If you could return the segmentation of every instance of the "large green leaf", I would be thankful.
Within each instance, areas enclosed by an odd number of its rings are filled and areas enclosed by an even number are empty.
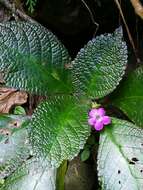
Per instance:
[[[133,124],[123,120],[116,119],[112,119],[112,123],[111,125],[106,127],[103,133],[101,133],[100,140],[99,150],[98,155],[98,172],[99,180],[101,184],[103,190],[142,190],[143,188],[143,130],[134,125]]]
[[[126,67],[127,61],[127,50],[126,43],[122,41],[122,37],[123,37],[121,28],[119,28],[112,34],[108,34],[97,37],[88,42],[88,44],[82,49],[80,51],[77,56],[73,62],[73,67],[72,71],[73,75],[73,84],[76,92],[80,94],[85,94],[93,98],[99,98],[103,97],[113,91],[119,83],[122,78],[123,75]]]
[[[42,157],[46,157],[51,165],[57,167],[60,165],[63,160],[71,159],[78,154],[80,150],[84,145],[90,133],[90,129],[87,123],[87,117],[88,115],[87,110],[87,106],[79,103],[74,97],[68,96],[59,96],[48,100],[40,105],[36,110],[33,116],[33,118],[30,124],[31,130],[31,141],[35,151],[37,155],[42,155]]]
[[[27,117],[22,117],[14,115],[0,115],[0,179],[2,179],[6,177],[14,171],[15,171],[16,168],[21,165],[21,163],[29,157],[30,153],[30,148],[28,142],[28,133],[24,126],[25,126],[29,123],[25,122],[29,120],[28,119]]]
[[[143,127],[143,68],[141,67],[130,73],[125,80],[123,80],[120,86],[117,90],[111,97],[111,104],[112,104],[118,107],[133,121],[138,125]]]
[[[68,72],[65,68],[67,63],[69,65],[70,59],[66,49],[50,31],[40,25],[33,23],[23,22],[19,22],[11,21],[13,22],[0,23],[0,72],[7,86],[25,90],[33,93],[45,95],[52,92],[56,93],[59,92],[65,92],[70,91],[69,78]]]
[[[30,159],[20,167],[11,175],[5,180],[3,185],[1,185],[0,190],[54,190],[57,188],[55,187],[56,181],[56,169],[52,169],[47,167],[47,165],[46,164],[44,168],[44,164],[34,159]]]

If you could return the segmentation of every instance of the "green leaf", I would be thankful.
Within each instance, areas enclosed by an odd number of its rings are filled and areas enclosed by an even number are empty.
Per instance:
[[[111,97],[111,103],[115,106],[119,107],[130,119],[138,125],[143,127],[143,68],[141,67],[137,69],[129,74],[125,80],[123,80],[121,84],[117,90]]]
[[[47,167],[47,165],[46,164],[44,168],[44,164],[33,159],[30,159],[20,167],[11,175],[6,179],[4,183],[0,188],[0,190],[55,190],[56,176],[56,169],[52,169]]]
[[[28,143],[28,133],[25,127],[27,125],[28,119],[27,117],[23,117],[12,115],[0,115],[0,179],[2,179],[6,177],[14,171],[15,171],[16,168],[21,165],[21,163],[29,157],[30,153],[30,147]]]
[[[66,65],[70,63],[70,58],[66,49],[50,31],[40,25],[40,24],[24,22],[19,22],[11,21],[13,22],[0,23],[0,61],[1,59],[0,68],[1,74],[6,84],[6,86],[28,91],[35,94],[46,95],[50,93],[69,92],[71,89],[69,71],[65,69]]]
[[[86,150],[85,148],[81,154],[81,161],[83,161],[83,162],[87,160],[90,156],[90,151],[87,147]]]
[[[80,102],[73,97],[69,96],[58,96],[52,98],[45,102],[44,102],[36,109],[29,127],[31,127],[31,142],[35,151],[37,155],[42,155],[42,157],[46,157],[52,166],[57,167],[61,164],[63,160],[70,160],[79,153],[80,149],[82,149],[90,133],[90,129],[87,123],[87,117],[88,115],[87,110],[87,106],[80,104]]]
[[[88,42],[88,44],[82,49],[80,51],[77,56],[73,62],[73,67],[72,71],[73,79],[73,85],[76,92],[76,93],[80,94],[84,94],[90,97],[95,98],[97,99],[105,96],[113,91],[119,83],[122,78],[123,75],[127,64],[127,50],[126,43],[122,41],[123,33],[122,35],[122,30],[123,29],[119,28],[112,34],[108,34],[99,36],[92,40]]]
[[[26,0],[26,4],[28,8],[28,11],[31,13],[33,13],[36,5],[37,4],[37,0]]]
[[[21,106],[16,106],[14,110],[14,114],[19,115],[26,115],[25,109]]]
[[[139,190],[143,189],[143,130],[131,123],[123,120],[116,119],[112,119],[112,124],[106,127],[103,133],[101,133],[100,140],[100,142],[98,154],[98,172],[99,180],[101,184],[103,190]]]

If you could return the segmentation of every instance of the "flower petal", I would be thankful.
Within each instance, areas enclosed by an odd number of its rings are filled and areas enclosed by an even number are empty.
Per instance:
[[[96,119],[94,118],[89,118],[88,120],[88,124],[92,126],[94,126],[96,122]]]
[[[100,122],[98,121],[94,124],[94,128],[98,131],[102,130],[104,126],[103,122],[101,120]]]
[[[92,109],[91,110],[89,113],[89,117],[96,117],[94,116],[98,115],[98,109],[94,109],[96,108]]]
[[[105,115],[105,111],[104,108],[99,108],[98,111],[98,115],[100,116],[104,116]]]
[[[104,116],[102,120],[104,125],[107,125],[111,123],[111,118],[108,116]]]

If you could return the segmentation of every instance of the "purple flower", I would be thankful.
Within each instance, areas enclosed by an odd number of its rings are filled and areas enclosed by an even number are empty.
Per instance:
[[[96,109],[98,108],[93,108],[89,113],[88,124],[95,128],[98,132],[99,131],[103,129],[104,125],[107,125],[111,123],[111,119],[110,117],[105,115],[106,112],[105,112],[104,108],[100,108]]]

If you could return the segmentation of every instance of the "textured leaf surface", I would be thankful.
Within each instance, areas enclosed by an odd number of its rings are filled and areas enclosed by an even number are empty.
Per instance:
[[[25,128],[19,128],[27,124],[24,122],[28,119],[26,117],[22,117],[13,115],[6,116],[8,115],[1,115],[0,118],[0,179],[4,179],[3,178],[8,176],[11,173],[25,160],[29,157],[30,153],[30,147],[29,147],[27,139],[28,139],[28,134]]]
[[[36,150],[37,155],[41,155],[47,158],[52,166],[58,167],[63,160],[71,159],[78,154],[80,150],[84,145],[88,137],[90,132],[90,128],[87,124],[87,106],[80,105],[78,101],[74,98],[69,96],[63,96],[61,97],[56,97],[41,104],[34,113],[32,121],[30,125],[31,129],[31,141],[35,150]]]
[[[44,95],[51,92],[59,92],[60,90],[65,91],[69,90],[69,85],[65,84],[69,82],[69,76],[67,70],[64,69],[66,64],[68,64],[70,61],[69,55],[64,47],[52,33],[40,25],[26,22],[16,22],[12,21],[14,22],[0,23],[0,71],[7,86],[25,90],[33,93],[44,94]]]
[[[30,159],[24,164],[20,167],[10,176],[6,179],[3,186],[1,188],[0,186],[0,190],[55,190],[56,176],[56,169],[52,169],[45,167],[44,167],[43,163],[37,162],[36,160],[32,159],[32,160]]]
[[[102,185],[102,189],[105,190],[141,190],[143,189],[143,130],[134,125],[133,124],[126,121],[117,119],[113,119],[111,125],[107,127],[100,137],[100,142],[98,156],[98,173],[99,179]]]
[[[103,97],[113,91],[119,83],[120,79],[121,80],[125,70],[127,62],[127,50],[126,43],[122,41],[122,30],[123,29],[119,28],[112,34],[102,35],[88,42],[88,44],[82,49],[80,51],[77,56],[73,62],[73,84],[76,92],[79,93],[83,93],[91,97],[95,98],[99,98]]]
[[[143,68],[141,67],[129,74],[126,79],[122,82],[120,86],[115,93],[111,97],[112,104],[118,107],[133,121],[138,125],[143,127]]]

